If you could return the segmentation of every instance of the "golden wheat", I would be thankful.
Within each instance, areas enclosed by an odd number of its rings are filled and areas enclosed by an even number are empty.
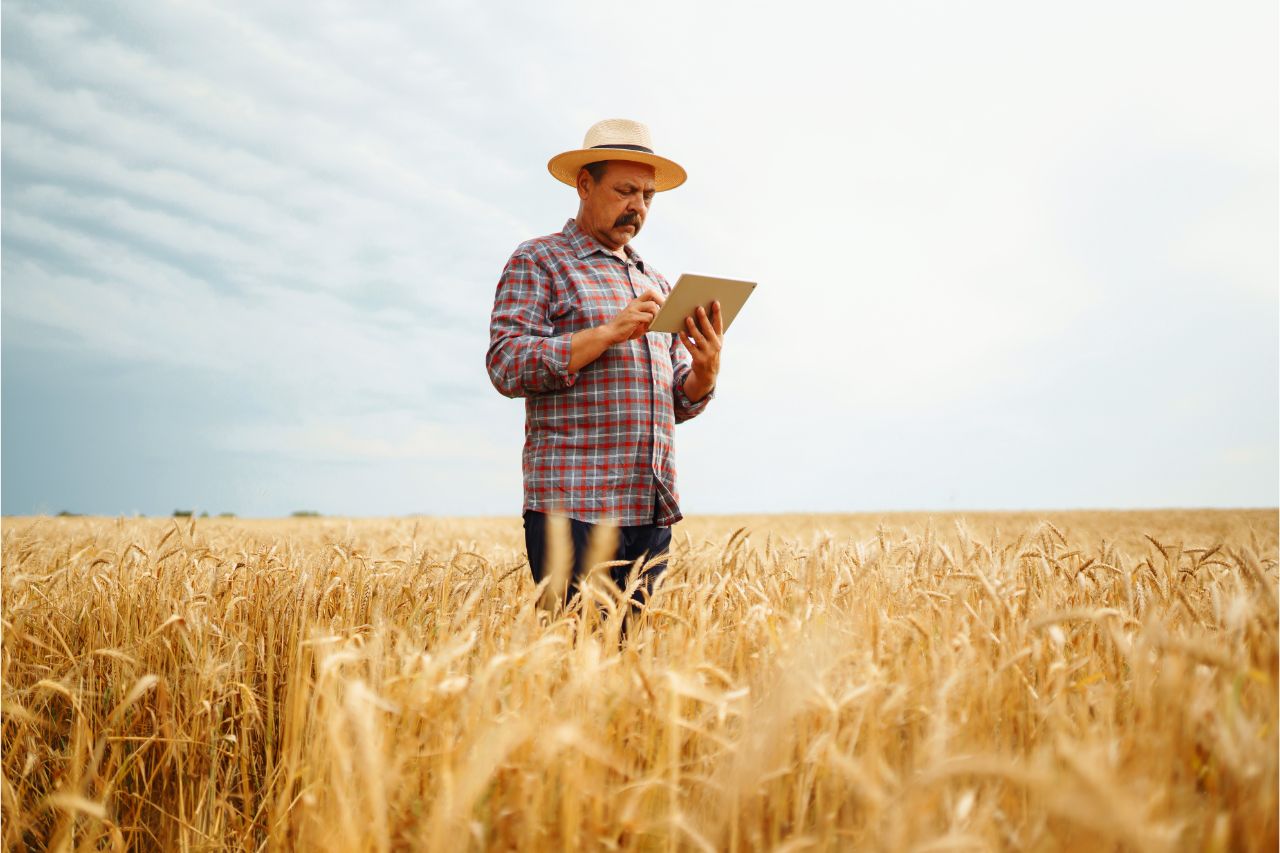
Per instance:
[[[598,576],[586,585],[587,606],[564,607],[530,582],[518,520],[139,520],[8,518],[3,527],[3,837],[5,849],[783,849],[957,850],[961,849],[1274,850],[1277,844],[1277,516],[1273,511],[693,518],[678,527],[669,570],[650,605],[619,644],[620,600]]]

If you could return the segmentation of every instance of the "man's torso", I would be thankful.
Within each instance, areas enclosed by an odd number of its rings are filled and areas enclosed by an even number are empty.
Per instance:
[[[674,428],[672,334],[651,332],[637,339],[614,344],[580,371],[574,384],[565,390],[526,397],[526,438],[523,455],[526,509],[561,513],[586,521],[610,520],[625,525],[653,523],[668,524],[679,519],[672,440]],[[672,289],[663,276],[632,252],[629,262],[603,250],[573,225],[562,232],[528,241],[517,249],[546,270],[550,281],[549,318],[556,336],[602,326],[648,289],[658,290],[665,297]]]

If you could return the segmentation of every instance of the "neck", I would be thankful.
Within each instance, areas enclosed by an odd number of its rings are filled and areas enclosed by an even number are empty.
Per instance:
[[[625,261],[629,258],[626,253],[623,245],[614,246],[610,246],[608,242],[585,225],[580,211],[575,221],[580,229],[603,247],[607,251]]]

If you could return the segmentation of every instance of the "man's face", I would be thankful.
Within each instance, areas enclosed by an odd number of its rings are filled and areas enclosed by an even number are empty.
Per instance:
[[[610,250],[617,250],[638,234],[643,225],[655,193],[654,167],[630,161],[613,160],[608,162],[601,179],[596,183],[585,169],[580,171],[577,186],[581,202],[579,224]]]

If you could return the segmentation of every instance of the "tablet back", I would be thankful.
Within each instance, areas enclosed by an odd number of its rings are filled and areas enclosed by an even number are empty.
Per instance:
[[[648,331],[674,333],[685,328],[684,321],[701,305],[710,317],[712,302],[718,300],[721,306],[723,329],[727,332],[732,322],[756,286],[755,282],[685,273],[681,275],[650,327]]]

